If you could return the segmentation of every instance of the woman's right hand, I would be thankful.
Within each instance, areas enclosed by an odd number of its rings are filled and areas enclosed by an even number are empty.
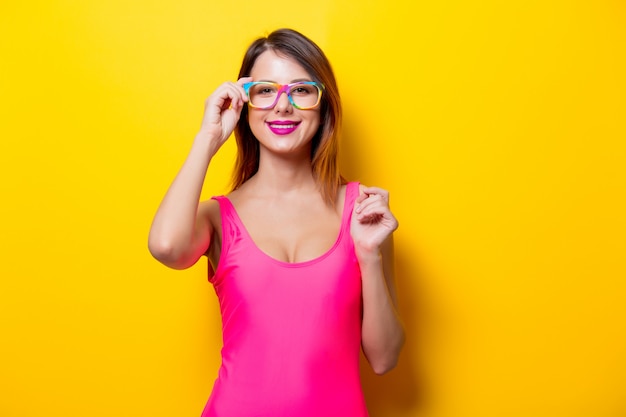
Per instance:
[[[248,98],[243,88],[244,83],[252,81],[252,77],[244,77],[235,82],[226,82],[219,86],[206,100],[203,118],[200,130],[198,135],[203,137],[204,140],[214,141],[215,153],[228,138],[229,138],[236,126],[241,114],[244,105],[248,102]]]

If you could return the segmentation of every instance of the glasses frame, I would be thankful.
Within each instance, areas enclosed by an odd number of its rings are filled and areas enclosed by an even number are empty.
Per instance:
[[[248,104],[250,107],[262,110],[266,110],[274,108],[278,102],[282,93],[286,94],[291,105],[295,108],[301,110],[309,110],[318,107],[321,101],[322,92],[325,86],[321,83],[313,81],[301,81],[283,85],[276,83],[265,81],[258,81],[256,82],[252,82],[244,83],[243,86],[245,92],[249,99]],[[314,106],[306,107],[299,107],[294,101],[291,95],[291,88],[298,85],[313,85],[317,87],[318,91],[318,96],[316,104]],[[250,96],[250,89],[255,85],[269,85],[277,88],[277,94],[274,102],[268,106],[254,106],[251,101]]]

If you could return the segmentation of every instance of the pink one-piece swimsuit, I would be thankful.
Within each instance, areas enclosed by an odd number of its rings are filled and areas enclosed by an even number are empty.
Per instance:
[[[305,262],[289,263],[272,258],[255,245],[230,201],[223,196],[213,198],[219,202],[222,221],[222,247],[219,263],[214,275],[210,277],[219,300],[222,318],[223,338],[222,363],[211,394],[201,417],[364,417],[368,415],[360,382],[359,367],[362,304],[360,271],[350,233],[350,222],[355,200],[359,193],[359,183],[347,183],[340,233],[331,249],[317,258]]]

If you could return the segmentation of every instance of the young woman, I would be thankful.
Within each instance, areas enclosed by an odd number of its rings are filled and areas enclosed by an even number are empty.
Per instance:
[[[294,30],[281,29],[255,41],[245,55],[237,82],[225,82],[206,100],[203,121],[186,160],[166,194],[154,218],[148,245],[153,256],[168,267],[183,269],[194,265],[203,254],[210,260],[209,278],[219,299],[223,326],[222,365],[202,417],[368,416],[358,375],[360,347],[376,373],[383,374],[394,367],[404,341],[404,331],[398,315],[394,278],[392,234],[399,224],[390,211],[387,191],[344,181],[337,168],[337,145],[341,122],[341,106],[335,78],[325,54],[310,40]],[[232,193],[200,202],[200,194],[211,159],[234,131],[238,148]]]

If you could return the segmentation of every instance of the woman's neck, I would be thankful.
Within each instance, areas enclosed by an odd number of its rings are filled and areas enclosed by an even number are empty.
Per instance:
[[[285,156],[262,152],[260,156],[259,167],[257,172],[249,181],[257,191],[261,191],[271,193],[285,193],[297,191],[312,191],[318,189],[313,174],[309,155],[303,155],[297,156],[293,155]]]

